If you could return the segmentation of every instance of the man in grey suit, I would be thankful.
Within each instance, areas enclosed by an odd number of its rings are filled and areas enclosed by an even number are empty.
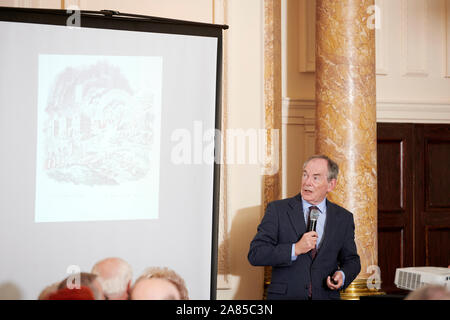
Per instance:
[[[315,155],[304,163],[301,190],[300,194],[294,197],[269,203],[263,219],[258,227],[258,231],[251,243],[248,255],[249,262],[255,266],[272,266],[272,274],[271,283],[268,288],[268,299],[340,299],[339,290],[344,289],[354,280],[361,270],[360,260],[354,239],[354,222],[353,215],[345,209],[327,200],[325,196],[335,188],[339,169],[337,164],[326,156],[322,155]],[[307,232],[307,224],[311,209],[319,210],[316,231]]]

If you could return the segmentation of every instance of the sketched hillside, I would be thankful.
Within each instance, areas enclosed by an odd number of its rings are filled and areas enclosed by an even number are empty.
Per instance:
[[[77,68],[67,67],[55,77],[49,93],[48,103],[45,109],[45,119],[43,131],[45,151],[44,169],[49,177],[57,181],[94,186],[95,185],[113,185],[128,181],[136,181],[143,178],[149,172],[154,133],[153,129],[153,96],[149,95],[144,96],[133,91],[128,80],[121,72],[120,68],[105,61],[99,62]]]

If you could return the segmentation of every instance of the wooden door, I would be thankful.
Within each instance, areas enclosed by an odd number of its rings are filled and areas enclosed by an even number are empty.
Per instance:
[[[416,203],[415,208],[415,242],[416,246],[415,255],[415,262],[416,266],[431,266],[446,267],[450,265],[450,125],[415,125],[416,142],[416,170],[415,199]]]
[[[444,124],[403,124],[379,123],[377,128],[378,176],[378,260],[381,271],[382,285],[382,290],[388,293],[405,293],[394,285],[395,270],[400,267],[421,266],[430,266],[447,267],[450,263],[450,125]]]
[[[414,248],[412,240],[413,236],[413,172],[414,168],[413,163],[414,137],[413,126],[406,124],[378,124],[377,140],[378,192],[378,263],[381,271],[382,285],[382,291],[389,293],[401,292],[394,285],[395,272],[396,268],[413,266],[413,254]]]

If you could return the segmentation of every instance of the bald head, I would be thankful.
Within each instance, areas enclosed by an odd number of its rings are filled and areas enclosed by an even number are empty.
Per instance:
[[[115,300],[124,300],[128,299],[128,293],[132,277],[132,271],[130,266],[127,262],[120,258],[114,257],[110,257],[102,260],[96,263],[92,269],[92,273],[97,275],[105,295],[108,299]]]
[[[151,278],[149,279],[143,279],[137,282],[133,289],[131,296],[131,300],[181,300],[180,294],[177,287],[170,281],[166,279],[160,278]]]

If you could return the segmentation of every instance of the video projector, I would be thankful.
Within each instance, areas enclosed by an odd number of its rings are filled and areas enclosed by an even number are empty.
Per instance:
[[[445,286],[450,291],[450,268],[434,267],[409,267],[407,268],[397,268],[396,270],[395,279],[394,283],[398,288],[413,291],[424,286],[429,284]]]

